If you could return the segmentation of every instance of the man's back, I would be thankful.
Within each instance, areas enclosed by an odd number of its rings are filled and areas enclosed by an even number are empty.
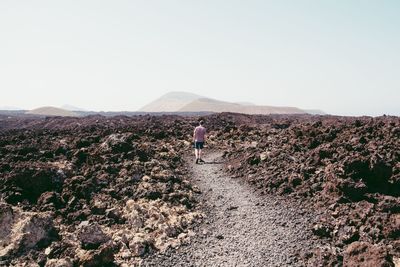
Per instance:
[[[194,131],[195,139],[195,141],[200,142],[204,142],[205,135],[206,131],[206,128],[202,126],[197,126]]]

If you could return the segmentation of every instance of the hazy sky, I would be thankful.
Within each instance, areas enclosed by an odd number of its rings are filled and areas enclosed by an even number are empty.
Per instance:
[[[356,115],[400,115],[400,0],[356,1],[343,0],[333,1],[310,0],[242,1],[227,0],[191,1],[187,0],[95,1],[34,1],[0,0],[0,106],[15,106],[28,109],[40,106],[69,104],[92,110],[135,110],[169,91],[187,91],[227,101],[248,101],[258,104],[317,108],[333,114]]]

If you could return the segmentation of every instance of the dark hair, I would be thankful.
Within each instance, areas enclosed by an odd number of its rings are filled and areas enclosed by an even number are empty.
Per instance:
[[[199,125],[201,125],[205,122],[203,120],[199,120]]]

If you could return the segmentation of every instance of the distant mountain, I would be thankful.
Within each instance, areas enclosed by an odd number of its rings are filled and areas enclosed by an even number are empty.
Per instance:
[[[249,102],[236,102],[236,104],[244,105],[249,106],[253,106],[256,104]]]
[[[150,103],[139,110],[143,112],[231,112],[249,114],[305,114],[307,111],[294,107],[285,107],[261,106],[246,102],[236,103],[221,101],[185,92],[171,92]]]
[[[171,92],[162,96],[154,101],[139,109],[139,111],[148,112],[175,112],[179,110],[193,101],[203,97],[198,95],[190,93],[184,92]]]
[[[64,105],[60,107],[63,108],[61,109],[72,111],[88,111],[82,108],[67,104]]]
[[[205,98],[201,98],[193,101],[179,110],[181,112],[209,111],[214,112],[231,112],[249,114],[302,114],[307,113],[299,108],[291,107],[278,107],[268,106],[246,105],[242,105],[240,104],[221,101]]]
[[[328,114],[324,112],[324,111],[316,109],[305,109],[306,113],[313,115],[326,115]]]
[[[27,110],[26,114],[44,116],[56,116],[69,117],[73,117],[78,116],[78,114],[74,112],[59,108],[55,107],[47,106],[46,107],[42,107],[28,111]]]

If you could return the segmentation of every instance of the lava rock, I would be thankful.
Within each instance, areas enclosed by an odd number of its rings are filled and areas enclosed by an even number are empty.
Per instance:
[[[394,266],[389,257],[387,250],[383,247],[382,247],[365,242],[354,242],[348,246],[345,251],[343,261],[343,266],[354,267],[368,266],[385,267]]]
[[[81,243],[83,249],[94,249],[98,248],[101,244],[108,242],[110,239],[103,231],[99,225],[97,223],[91,224],[84,222],[78,234],[78,238]]]

